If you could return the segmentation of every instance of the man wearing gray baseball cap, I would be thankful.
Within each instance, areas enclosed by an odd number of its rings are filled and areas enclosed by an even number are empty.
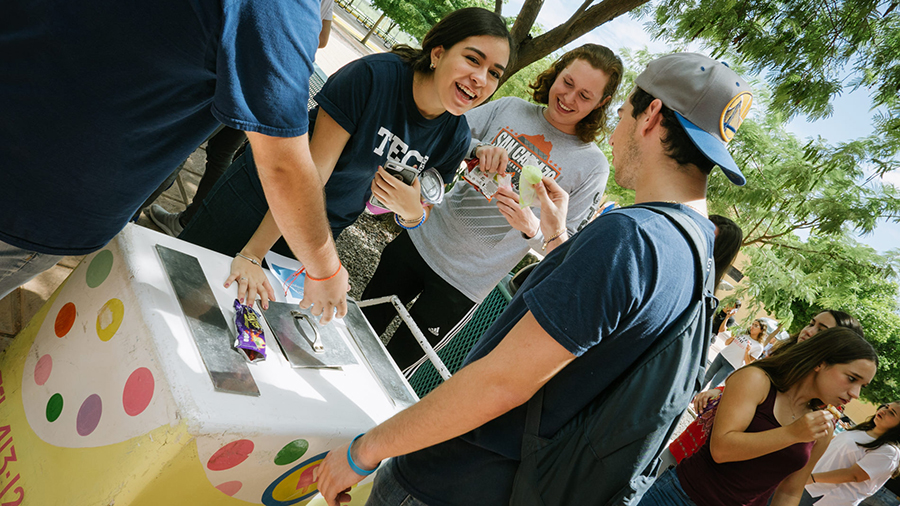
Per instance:
[[[634,191],[637,205],[605,213],[548,255],[528,277],[507,308],[467,356],[464,368],[417,403],[328,455],[319,469],[318,487],[329,504],[346,501],[346,491],[386,459],[396,457],[381,465],[367,505],[463,505],[636,504],[657,473],[656,460],[675,424],[699,386],[715,303],[712,295],[714,226],[706,217],[706,188],[710,170],[718,164],[733,183],[743,184],[746,180],[726,149],[748,111],[752,97],[746,82],[724,64],[701,55],[678,53],[654,60],[636,80],[637,86],[619,110],[620,121],[610,139],[617,183]]]

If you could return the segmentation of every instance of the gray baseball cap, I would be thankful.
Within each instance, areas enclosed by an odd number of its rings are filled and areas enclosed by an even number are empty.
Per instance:
[[[674,111],[679,121],[697,148],[711,161],[719,166],[732,183],[743,186],[747,181],[728,151],[727,146],[748,113],[752,102],[752,92],[748,84],[723,62],[696,53],[676,53],[653,60],[635,80],[635,85],[657,98],[666,106]]]

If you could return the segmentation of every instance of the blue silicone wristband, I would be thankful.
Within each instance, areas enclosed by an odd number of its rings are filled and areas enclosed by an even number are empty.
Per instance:
[[[370,475],[376,471],[380,465],[380,463],[374,468],[371,470],[365,470],[358,466],[353,460],[351,454],[351,449],[354,442],[365,434],[364,433],[358,435],[352,439],[349,446],[348,445],[347,456],[348,464],[355,473],[362,476],[366,476]]]
[[[400,220],[397,214],[394,215],[394,220],[397,225],[406,230],[413,230],[420,227],[425,221],[426,215],[424,211],[422,217],[416,225],[412,227],[405,226]]]

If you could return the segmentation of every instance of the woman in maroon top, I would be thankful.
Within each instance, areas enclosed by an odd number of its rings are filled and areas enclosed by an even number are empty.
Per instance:
[[[859,396],[860,388],[872,380],[877,367],[877,355],[871,345],[852,330],[837,326],[825,331],[772,357],[754,362],[731,375],[719,404],[711,436],[698,452],[661,476],[642,499],[639,506],[723,506],[764,505],[774,492],[772,506],[797,505],[810,472],[830,442],[835,420],[829,411],[813,409],[824,404],[842,405]]]
[[[776,348],[770,354],[780,353],[786,350],[788,346],[804,341],[815,335],[820,331],[837,326],[852,329],[864,338],[864,332],[858,320],[846,312],[832,309],[826,309],[814,316],[808,325],[790,337],[784,343],[776,344]],[[667,452],[671,454],[670,458],[662,457],[664,462],[670,462],[674,459],[676,464],[698,451],[707,440],[707,435],[703,428],[702,418],[696,418],[669,446]],[[718,398],[722,393],[724,386],[698,393],[694,398],[692,402],[695,413],[700,414],[704,412],[708,403]]]

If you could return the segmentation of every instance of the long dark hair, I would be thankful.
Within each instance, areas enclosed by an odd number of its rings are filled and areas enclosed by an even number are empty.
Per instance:
[[[720,215],[709,215],[709,220],[717,227],[713,254],[715,266],[715,277],[716,281],[715,286],[718,287],[727,272],[734,262],[741,247],[743,238],[743,231],[735,222],[728,218]]]
[[[788,347],[781,353],[751,363],[747,367],[758,367],[766,373],[778,391],[784,392],[807,376],[819,365],[823,363],[830,365],[849,363],[860,359],[869,360],[878,365],[878,356],[872,345],[852,329],[840,326],[821,331],[807,340]],[[816,406],[822,404],[811,399],[810,406]]]
[[[433,26],[423,39],[421,49],[417,49],[405,44],[399,44],[392,47],[391,52],[398,55],[410,64],[415,72],[427,74],[433,72],[431,68],[431,51],[439,46],[447,50],[466,38],[476,36],[491,36],[506,39],[509,45],[510,53],[507,68],[513,64],[515,56],[515,47],[503,18],[491,11],[477,7],[469,7],[454,11],[448,14],[439,22]]]
[[[832,309],[825,309],[816,313],[819,314],[827,312],[833,316],[836,322],[836,327],[846,328],[854,331],[861,337],[865,337],[863,329],[860,323],[856,318],[845,312]],[[786,340],[776,346],[769,355],[772,356],[779,354],[798,342],[798,338],[801,330],[792,335]]]
[[[552,64],[550,68],[541,73],[530,87],[534,90],[533,95],[535,102],[546,105],[549,101],[549,91],[559,74],[576,59],[581,59],[588,63],[595,69],[600,70],[607,74],[609,78],[600,101],[607,100],[605,104],[593,110],[576,125],[576,136],[584,143],[592,142],[601,134],[608,134],[607,113],[613,97],[619,86],[623,72],[623,64],[620,58],[611,50],[605,46],[594,44],[585,44],[566,53]]]
[[[900,449],[900,423],[898,425],[890,429],[870,443],[857,443],[858,446],[869,450],[877,449],[886,444],[890,444],[896,448]],[[875,414],[863,422],[848,430],[855,430],[868,431],[874,429],[876,424],[874,422]],[[892,477],[896,478],[900,471],[899,467],[892,472]],[[883,404],[877,408],[879,410],[887,405]]]

